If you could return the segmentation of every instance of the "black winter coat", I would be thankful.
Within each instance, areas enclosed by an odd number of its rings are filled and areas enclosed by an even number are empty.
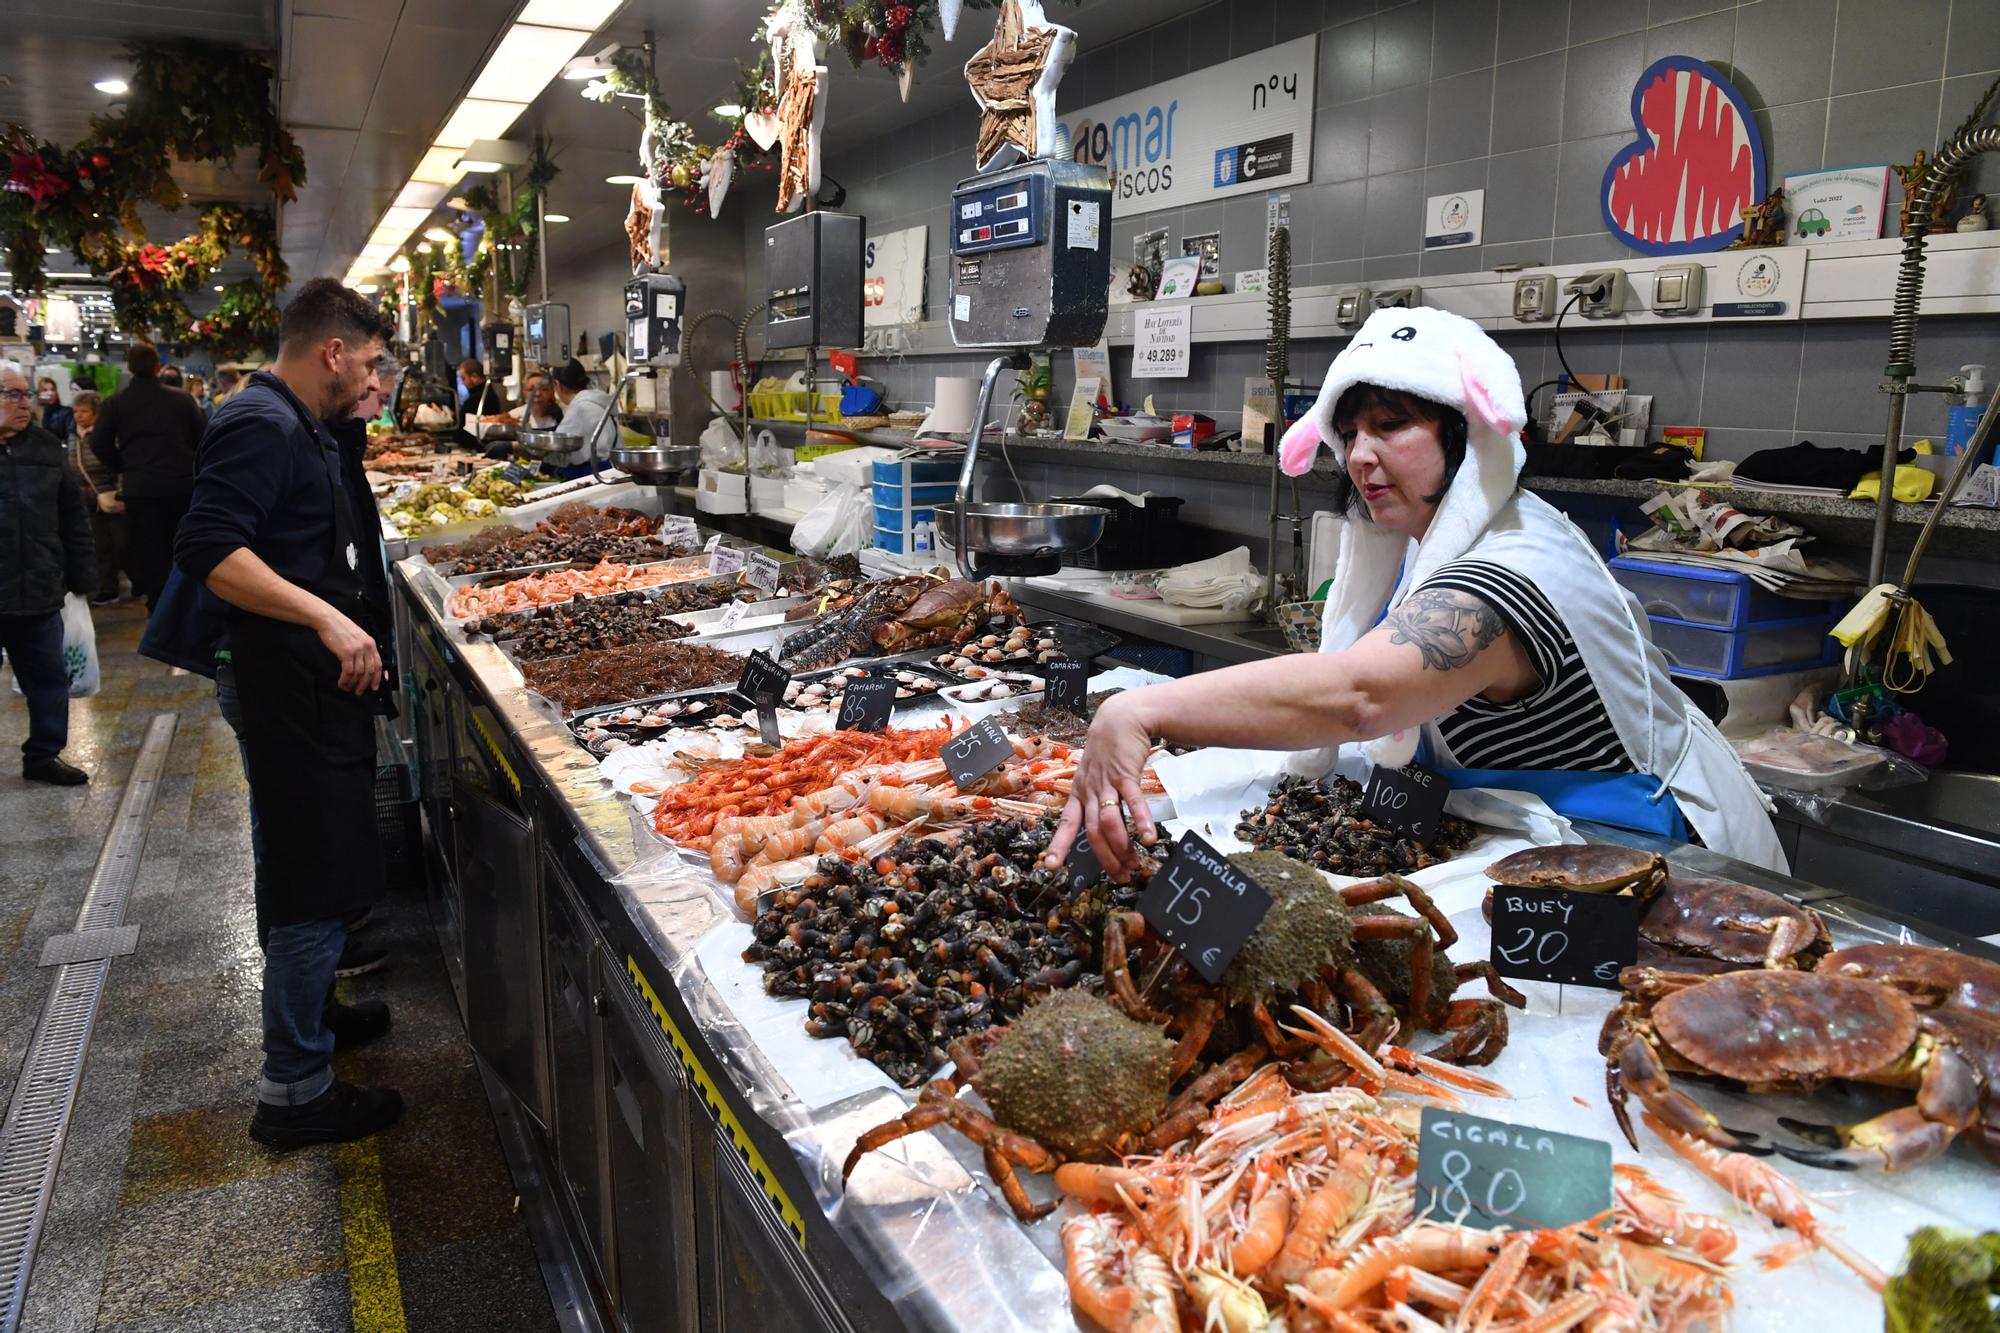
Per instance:
[[[95,589],[97,577],[89,514],[94,502],[87,499],[78,473],[66,457],[62,443],[40,427],[30,423],[20,434],[0,443],[0,615],[39,615],[61,610],[66,590],[86,594]]]

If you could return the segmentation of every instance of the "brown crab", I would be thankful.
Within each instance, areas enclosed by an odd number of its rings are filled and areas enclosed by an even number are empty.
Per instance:
[[[2000,965],[1946,949],[1896,943],[1873,943],[1844,948],[1825,955],[1818,963],[1818,972],[1875,980],[1902,990],[1918,1006],[1966,1010],[2000,1023]]]
[[[1719,972],[1753,968],[1808,968],[1832,946],[1831,936],[1819,914],[1764,890],[1726,880],[1670,877],[1655,886],[1639,923],[1640,963],[1675,971]]]
[[[1613,844],[1566,844],[1530,848],[1510,855],[1487,867],[1487,875],[1498,885],[1519,888],[1558,888],[1584,892],[1620,893],[1629,890],[1641,896],[1667,877],[1669,867],[1661,855]]]
[[[1017,623],[1021,617],[1018,605],[999,584],[951,579],[928,588],[894,619],[880,624],[873,631],[873,640],[883,652],[894,654],[947,643],[963,644],[994,618]]]
[[[1982,1146],[1992,1143],[2000,1109],[1992,1080],[1995,1046],[1983,1045],[1980,1033],[1920,1011],[1894,987],[1828,973],[1762,969],[1706,978],[1631,967],[1619,977],[1628,997],[1608,1016],[1599,1043],[1607,1059],[1607,1089],[1618,1124],[1636,1149],[1638,1143],[1626,1109],[1627,1093],[1635,1093],[1667,1126],[1724,1149],[1743,1149],[1750,1139],[1728,1129],[1671,1083],[1670,1072],[1714,1074],[1758,1090],[1811,1091],[1826,1082],[1841,1079],[1915,1090],[1915,1103],[1855,1125],[1821,1128],[1786,1120],[1787,1127],[1824,1136],[1839,1146],[1811,1151],[1779,1146],[1784,1155],[1808,1164],[1846,1168],[1872,1164],[1895,1171],[1939,1155],[1959,1134],[1975,1131]]]

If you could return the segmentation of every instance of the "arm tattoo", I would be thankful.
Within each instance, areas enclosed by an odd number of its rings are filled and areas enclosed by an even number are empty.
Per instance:
[[[1386,616],[1392,644],[1417,646],[1426,668],[1445,671],[1462,667],[1507,632],[1505,622],[1485,601],[1471,594],[1449,589],[1420,589],[1412,593]]]

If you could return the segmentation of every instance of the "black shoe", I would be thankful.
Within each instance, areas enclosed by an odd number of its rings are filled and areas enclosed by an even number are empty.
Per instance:
[[[93,606],[104,606],[116,604],[120,599],[116,593],[105,594],[101,593],[93,596],[89,600],[89,604]]]
[[[376,971],[385,965],[388,959],[388,952],[384,947],[350,939],[346,943],[336,966],[335,974],[336,978],[350,978]]]
[[[352,1005],[331,1001],[324,1016],[325,1025],[334,1034],[336,1051],[356,1048],[369,1042],[387,1032],[392,1024],[389,1007],[380,1000],[365,1000]]]
[[[393,1124],[402,1114],[404,1104],[399,1092],[385,1088],[358,1088],[337,1080],[323,1095],[301,1106],[289,1107],[259,1102],[249,1127],[249,1135],[257,1142],[280,1152],[316,1144],[351,1141],[371,1135]]]
[[[350,938],[366,929],[370,928],[376,924],[375,909],[371,907],[363,911],[349,921],[347,928]]]
[[[85,785],[89,779],[85,771],[57,759],[51,759],[37,763],[23,763],[22,774],[24,780],[46,783],[59,786]]]

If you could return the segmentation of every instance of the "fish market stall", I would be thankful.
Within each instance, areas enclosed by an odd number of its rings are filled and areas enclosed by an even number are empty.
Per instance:
[[[1428,842],[1375,826],[1356,783],[1283,778],[1275,753],[1200,750],[1154,757],[1147,800],[1165,835],[1194,834],[1277,899],[1234,977],[1210,987],[1134,911],[1160,857],[1129,887],[1038,865],[1084,726],[1049,697],[1047,654],[1092,661],[1091,695],[1153,679],[1101,661],[1112,639],[1093,626],[1025,620],[995,588],[848,579],[775,599],[711,578],[719,603],[681,616],[647,604],[700,584],[668,583],[470,619],[449,614],[456,588],[419,556],[395,567],[436,920],[498,1112],[523,1126],[528,1205],[551,1219],[543,1256],[574,1264],[628,1328],[1280,1327],[1382,1327],[1399,1304],[1417,1329],[1466,1319],[1557,1328],[1631,1304],[1656,1326],[1880,1328],[1879,1282],[1920,1226],[1979,1232],[2000,1225],[1994,1167],[1975,1152],[1999,1055],[1977,1045],[2000,971],[1991,948],[1915,928],[1841,895],[1702,851],[1477,804],[1454,807]],[[1604,1225],[1547,1224],[1490,1240],[1421,1188],[1424,1117],[1449,1110],[1604,1146]],[[1497,975],[1486,898],[1554,886],[1643,899],[1637,963],[1678,979],[1621,992]],[[1729,1091],[1695,1072],[1760,1081],[1745,1052],[1686,1034],[1780,1001],[1855,1036],[1842,1051],[1817,1049],[1825,1074],[1880,1074],[1901,1088],[1839,1081],[1810,1097]],[[1745,1148],[1824,1152],[1822,1126],[1871,1120],[1910,1149],[1953,1121],[1958,1143],[1906,1171],[1840,1170],[1699,1143],[1706,1112]],[[1958,949],[1964,984],[1912,1011],[1876,982],[1911,945]],[[1013,751],[968,790],[943,771],[972,714],[996,722]],[[775,737],[735,687],[753,648],[791,673],[770,704]],[[837,726],[863,682],[879,682],[888,729],[866,734]],[[1602,1031],[1617,1053],[1635,1152],[1608,1094]],[[1970,1119],[1946,1084],[1969,1067],[1980,1090]],[[1813,967],[1830,954],[1854,967],[1821,987]],[[950,1105],[938,1077],[976,1089]]]

